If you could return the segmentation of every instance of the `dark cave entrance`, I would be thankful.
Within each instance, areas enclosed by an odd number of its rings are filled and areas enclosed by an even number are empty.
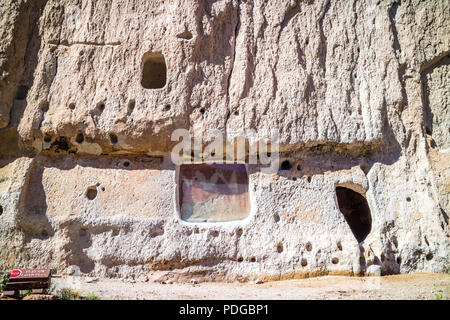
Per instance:
[[[339,208],[358,242],[358,243],[363,241],[371,231],[371,225],[372,221],[369,207],[367,201],[364,196],[348,188],[338,186],[336,189],[336,194]]]
[[[161,53],[155,53],[151,52],[144,55],[143,60],[143,66],[141,82],[142,86],[147,89],[157,89],[162,88],[166,85],[167,77],[167,68],[166,63],[164,57]]]

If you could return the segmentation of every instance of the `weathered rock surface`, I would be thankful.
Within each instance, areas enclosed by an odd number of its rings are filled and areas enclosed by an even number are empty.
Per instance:
[[[450,209],[450,117],[449,112],[450,4],[445,0],[363,1],[232,1],[6,0],[0,6],[0,268],[48,266],[62,272],[114,277],[145,276],[158,281],[261,279],[281,279],[325,274],[404,273],[415,271],[448,272],[450,247],[448,221]],[[176,142],[171,139],[172,132],[180,127],[211,140],[208,130],[215,129],[228,138],[253,132],[252,140],[261,141],[274,129],[279,131],[281,160],[289,160],[289,168],[276,174],[262,173],[259,165],[247,165],[250,212],[246,219],[227,222],[187,222],[180,217],[179,167],[166,160]],[[337,185],[354,191],[368,201],[370,231],[365,234],[344,210],[336,193]],[[355,240],[362,231],[364,241]]]

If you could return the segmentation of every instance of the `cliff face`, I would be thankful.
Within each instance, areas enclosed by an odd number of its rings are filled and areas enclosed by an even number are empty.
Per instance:
[[[62,0],[17,1],[7,0],[0,3],[0,268],[49,266],[61,272],[79,272],[102,276],[149,275],[156,278],[202,275],[205,280],[228,280],[261,277],[275,279],[322,274],[396,273],[417,271],[448,272],[449,259],[448,216],[450,209],[450,116],[449,112],[450,4],[445,0],[427,1],[320,1],[226,1]],[[274,174],[262,173],[260,163],[216,168],[199,164],[184,169],[168,160],[176,143],[171,137],[175,129],[187,129],[192,136],[204,137],[204,146],[213,139],[210,132],[217,132],[231,141],[236,135],[257,143],[263,141],[273,129],[279,133],[280,171]],[[203,181],[194,180],[198,171]]]

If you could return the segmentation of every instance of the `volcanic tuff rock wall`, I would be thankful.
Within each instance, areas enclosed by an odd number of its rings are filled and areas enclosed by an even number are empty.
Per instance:
[[[198,277],[209,281],[259,278],[278,279],[324,274],[396,273],[417,271],[448,272],[449,261],[448,214],[450,210],[450,117],[449,110],[450,12],[449,1],[387,0],[344,1],[322,0],[247,1],[45,0],[1,0],[0,13],[0,269],[15,267],[50,267],[62,272],[107,276],[149,276],[155,279]],[[278,174],[261,173],[259,165],[247,165],[248,193],[237,197],[250,206],[247,216],[220,222],[181,219],[180,206],[196,211],[195,200],[182,198],[191,191],[180,194],[180,183],[187,183],[178,166],[164,160],[177,142],[171,141],[171,133],[180,127],[208,137],[208,129],[217,129],[230,140],[238,132],[253,129],[256,141],[265,138],[271,129],[279,129],[281,160],[287,160]],[[226,190],[230,181],[222,181],[221,190]]]

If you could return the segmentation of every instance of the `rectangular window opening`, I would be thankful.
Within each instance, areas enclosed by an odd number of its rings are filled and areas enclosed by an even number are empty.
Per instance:
[[[250,202],[248,188],[248,176],[245,164],[228,164],[204,163],[202,164],[188,164],[180,166],[179,177],[179,203],[181,219],[188,222],[225,222],[245,219],[250,214]]]

